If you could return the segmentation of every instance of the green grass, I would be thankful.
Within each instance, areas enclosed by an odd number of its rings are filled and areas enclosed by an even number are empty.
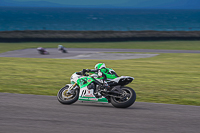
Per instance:
[[[20,58],[0,57],[0,92],[17,93],[30,94],[47,95],[51,95],[55,96],[60,88],[64,86],[66,83],[70,83],[70,77],[73,72],[82,70],[84,68],[93,68],[96,63],[101,62],[105,62],[107,66],[112,68],[120,75],[125,75],[134,77],[135,79],[132,83],[128,85],[136,91],[137,95],[137,101],[145,102],[166,103],[174,104],[195,105],[200,106],[200,54],[187,54],[183,53],[179,54],[170,53],[168,54],[161,54],[157,56],[150,58],[123,60],[118,61],[116,60],[82,60],[60,59],[47,59],[25,58]],[[23,48],[27,47],[28,48],[33,47],[36,43],[20,43],[14,48]],[[49,47],[54,47],[55,43],[46,44],[41,43]],[[2,50],[2,42],[0,45],[0,50]],[[191,47],[191,49],[196,48],[196,46]],[[11,46],[12,44],[7,43]]]
[[[13,50],[29,48],[36,48],[40,46],[42,47],[49,48],[53,48],[58,46],[56,45],[62,45],[68,48],[117,48],[136,49],[166,49],[173,50],[171,49],[178,50],[200,50],[200,41],[136,41],[134,42],[118,42],[100,43],[42,43],[38,42],[36,43],[0,43],[0,53]]]

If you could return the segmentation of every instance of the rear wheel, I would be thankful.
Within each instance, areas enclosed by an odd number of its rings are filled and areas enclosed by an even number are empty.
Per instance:
[[[67,84],[66,86],[59,90],[58,95],[57,93],[57,98],[60,103],[65,104],[71,104],[77,101],[78,99],[79,93],[79,89],[73,90],[75,92],[69,93],[68,94],[68,90],[69,86]]]
[[[135,102],[136,98],[136,94],[134,90],[132,88],[128,87],[121,87],[122,93],[119,95],[115,97],[111,97],[111,103],[114,107],[121,108],[126,108],[130,106]]]

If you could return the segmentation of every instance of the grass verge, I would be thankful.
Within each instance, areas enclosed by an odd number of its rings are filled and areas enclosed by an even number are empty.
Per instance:
[[[73,72],[82,70],[84,68],[93,68],[96,63],[101,62],[105,62],[107,66],[112,68],[120,75],[125,75],[134,77],[135,79],[132,83],[128,85],[136,91],[137,95],[137,101],[145,102],[166,103],[174,104],[195,105],[200,105],[200,61],[199,63],[200,54],[175,54],[169,53],[171,54],[161,54],[158,56],[150,58],[123,60],[82,60],[60,59],[47,59],[25,58],[20,58],[0,57],[0,92],[17,93],[27,94],[50,95],[55,96],[60,88],[69,82],[70,77]],[[55,45],[53,43],[48,45],[49,47]]]

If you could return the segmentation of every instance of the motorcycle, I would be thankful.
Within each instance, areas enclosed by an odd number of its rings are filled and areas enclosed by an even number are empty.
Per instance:
[[[73,73],[71,77],[71,84],[67,84],[62,88],[58,91],[57,97],[58,101],[62,104],[72,104],[76,102],[78,100],[83,102],[84,101],[102,103],[111,103],[114,107],[119,108],[126,108],[130,106],[134,103],[136,99],[136,94],[135,92],[132,88],[124,86],[132,82],[134,78],[129,76],[125,76],[117,77],[114,79],[107,81],[107,83],[100,79],[99,78],[98,74],[95,74],[89,75],[87,71],[86,73],[84,68],[83,71]],[[108,87],[109,85],[109,89],[108,90],[105,86],[106,83]]]
[[[44,55],[49,55],[50,54],[46,49],[42,48],[38,48],[37,51],[38,49],[39,54]]]
[[[61,51],[63,53],[67,53],[67,52],[66,48],[61,48],[57,50]]]

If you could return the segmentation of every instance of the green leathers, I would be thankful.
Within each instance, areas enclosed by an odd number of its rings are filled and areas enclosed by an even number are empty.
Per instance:
[[[108,80],[110,79],[114,79],[118,77],[118,76],[113,69],[109,68],[102,68],[102,69],[92,70],[88,71],[91,73],[96,74],[101,78],[98,79],[102,79],[106,78]],[[99,70],[101,71],[99,72],[103,73],[101,74],[105,76],[99,76],[97,72]]]
[[[110,79],[114,79],[118,77],[118,76],[113,69],[109,68],[106,68],[105,64],[103,63],[99,63],[95,65],[96,72],[95,70],[90,70],[91,73],[96,73],[97,71],[100,72],[98,71],[99,69],[102,74],[102,78],[101,79],[103,79],[103,78],[109,80]]]
[[[104,75],[105,73],[106,78],[109,79],[114,79],[118,77],[114,70],[110,68],[102,68],[101,71]]]

